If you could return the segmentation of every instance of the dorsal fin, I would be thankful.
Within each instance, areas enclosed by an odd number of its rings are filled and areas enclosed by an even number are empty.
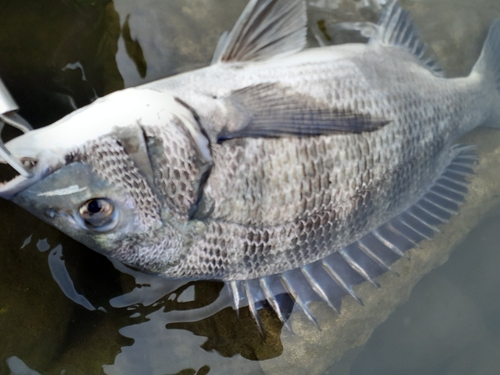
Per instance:
[[[306,6],[304,0],[250,0],[231,32],[223,34],[216,49],[212,63],[246,61],[259,61],[268,59],[279,55],[292,54],[303,49],[306,43],[307,20]]]
[[[378,32],[373,35],[370,40],[369,44],[378,43],[403,47],[418,58],[423,64],[437,76],[443,76],[443,71],[439,66],[433,56],[427,55],[427,45],[421,39],[414,25],[408,12],[401,8],[396,0],[392,0],[386,6],[378,24]]]

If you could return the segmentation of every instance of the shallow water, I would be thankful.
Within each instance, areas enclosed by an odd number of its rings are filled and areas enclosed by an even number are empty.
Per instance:
[[[291,337],[276,317],[268,311],[261,313],[267,336],[261,337],[247,309],[242,309],[239,319],[231,308],[211,309],[222,287],[220,283],[163,284],[144,276],[122,274],[107,260],[75,242],[8,202],[0,201],[0,221],[3,225],[0,264],[0,374],[60,374],[63,369],[68,374],[260,374],[291,373],[287,365],[296,368],[297,373],[360,374],[494,374],[500,372],[499,277],[500,256],[497,208],[491,207],[481,223],[454,252],[447,263],[422,279],[405,302],[376,330],[362,349],[353,349],[336,365],[327,344],[328,338],[317,333],[312,325],[293,325],[304,330]],[[0,4],[0,74],[22,108],[22,114],[37,127],[45,125],[107,93],[205,65],[209,62],[220,34],[231,27],[246,3],[242,0],[148,0],[140,3],[130,0],[101,1],[71,0],[24,1],[2,0]],[[489,24],[500,15],[498,0],[403,1],[414,17],[415,22],[450,76],[467,74],[478,55]],[[322,20],[333,43],[362,39],[357,33],[335,28],[332,23],[343,21],[376,20],[380,7],[377,1],[310,0],[311,28],[316,31]],[[202,309],[207,318],[190,323],[189,312]],[[353,334],[364,328],[368,337],[375,326],[359,327],[351,321]]]

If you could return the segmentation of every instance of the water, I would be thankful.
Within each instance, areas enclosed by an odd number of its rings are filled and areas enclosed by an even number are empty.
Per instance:
[[[264,310],[262,317],[267,335],[262,339],[246,308],[241,311],[239,319],[231,308],[210,310],[222,287],[220,283],[163,284],[146,277],[121,273],[106,259],[83,247],[10,203],[0,200],[1,245],[0,273],[0,374],[60,374],[65,370],[67,374],[325,374],[475,374],[500,373],[499,278],[500,255],[497,210],[500,192],[496,159],[500,152],[500,132],[482,129],[471,134],[469,141],[480,144],[483,161],[469,200],[459,217],[443,228],[443,233],[414,254],[411,262],[399,264],[400,277],[384,275],[380,292],[369,285],[360,285],[359,293],[366,296],[364,308],[346,299],[340,317],[319,305],[315,306],[323,329],[320,333],[297,312],[290,317],[296,334],[290,334],[274,315]],[[34,126],[41,127],[109,92],[208,64],[220,33],[231,27],[247,1],[187,0],[110,1],[70,0],[24,1],[0,0],[0,74],[22,108],[22,113]],[[500,15],[500,4],[495,0],[403,1],[414,17],[416,23],[450,76],[467,74],[478,55],[490,22]],[[335,43],[362,39],[358,33],[333,27],[331,22],[376,20],[381,5],[376,1],[311,0],[311,4],[323,9],[310,8],[311,27],[318,32],[320,24]],[[406,303],[389,313],[405,299],[422,272],[447,259],[448,250],[479,223],[455,251],[447,263],[420,280]],[[208,318],[190,323],[188,312],[203,310]],[[336,364],[332,364],[343,352],[348,353]]]
[[[496,374],[500,372],[500,323],[498,319],[500,304],[498,297],[500,253],[498,227],[500,220],[497,207],[494,213],[469,235],[462,245],[457,248],[448,262],[438,270],[423,278],[413,291],[410,300],[399,308],[386,322],[375,331],[372,337],[357,358],[352,370],[351,375],[370,374],[437,374],[450,375],[473,374],[477,375]]]

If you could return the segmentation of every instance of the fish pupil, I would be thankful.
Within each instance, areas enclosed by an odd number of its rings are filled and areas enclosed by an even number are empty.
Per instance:
[[[98,200],[93,200],[89,202],[87,208],[89,213],[94,214],[101,212],[102,208],[102,203]]]

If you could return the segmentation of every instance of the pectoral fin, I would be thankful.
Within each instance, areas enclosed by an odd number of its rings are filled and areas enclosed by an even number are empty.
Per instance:
[[[249,137],[311,136],[316,136],[340,133],[355,133],[372,132],[392,122],[388,119],[374,117],[368,113],[364,113],[348,108],[335,108],[330,104],[297,92],[292,88],[275,83],[257,85],[233,92],[226,100],[228,105],[236,109],[244,118],[236,124],[231,124],[222,130],[217,137],[219,141],[236,138]]]

